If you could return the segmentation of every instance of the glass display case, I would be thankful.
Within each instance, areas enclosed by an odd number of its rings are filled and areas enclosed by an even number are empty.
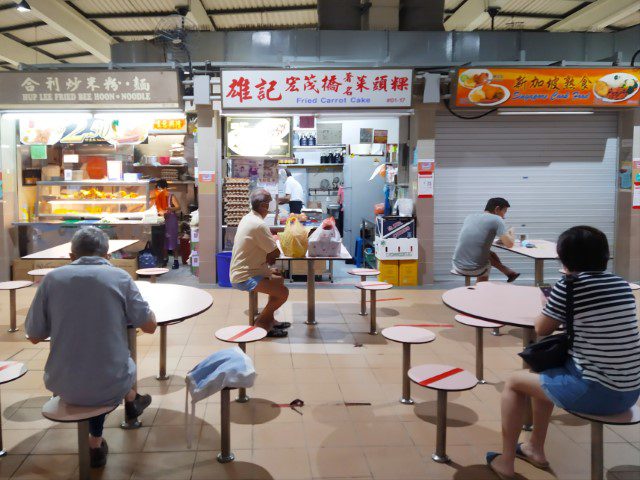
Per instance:
[[[101,218],[107,216],[122,219],[142,219],[145,210],[149,209],[150,199],[149,181],[126,182],[90,180],[80,181],[43,181],[37,182],[37,194],[35,214],[39,219],[84,218]]]

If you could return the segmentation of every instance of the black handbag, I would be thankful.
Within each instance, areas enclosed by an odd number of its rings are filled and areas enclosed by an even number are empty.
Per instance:
[[[573,288],[576,277],[571,275],[565,276],[566,288],[566,328],[564,332],[545,337],[540,340],[525,347],[523,351],[518,354],[529,366],[531,370],[537,373],[549,369],[563,366],[569,357],[569,350],[572,344],[573,334]]]

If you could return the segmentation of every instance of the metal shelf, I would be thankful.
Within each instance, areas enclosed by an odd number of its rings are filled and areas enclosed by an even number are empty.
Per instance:
[[[326,167],[340,167],[344,165],[344,163],[336,163],[332,164],[296,164],[282,165],[283,167],[292,168],[305,168]]]
[[[342,144],[336,144],[334,145],[323,145],[301,146],[292,146],[292,149],[308,150],[319,149],[331,149],[346,148],[346,145]]]

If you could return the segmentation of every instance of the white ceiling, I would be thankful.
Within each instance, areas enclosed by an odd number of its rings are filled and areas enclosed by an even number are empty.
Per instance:
[[[12,68],[25,61],[44,63],[55,61],[67,63],[97,63],[105,61],[109,43],[153,38],[155,27],[162,18],[173,12],[177,2],[189,3],[195,15],[191,17],[199,24],[201,29],[217,30],[297,29],[318,27],[317,0],[31,0],[32,12],[18,12],[15,7],[18,0],[0,0],[0,68]],[[495,30],[602,31],[620,30],[640,24],[640,0],[445,0],[444,24],[446,30],[490,30],[492,21],[487,12],[488,7],[500,7],[492,25]]]

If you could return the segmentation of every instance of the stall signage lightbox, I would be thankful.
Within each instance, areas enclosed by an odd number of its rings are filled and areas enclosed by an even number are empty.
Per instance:
[[[457,70],[455,101],[456,107],[620,107],[640,107],[640,69],[616,67],[606,68],[569,68],[559,67],[525,68],[489,68],[461,68]]]
[[[0,108],[21,108],[30,107],[40,109],[65,107],[72,108],[113,109],[117,107],[172,108],[179,108],[181,104],[180,85],[177,72],[173,71],[48,71],[26,72],[0,72]]]
[[[389,108],[410,107],[411,99],[413,71],[409,69],[324,69],[302,70],[277,70],[222,70],[222,101],[224,109],[276,109],[280,108],[293,109],[355,108]]]

